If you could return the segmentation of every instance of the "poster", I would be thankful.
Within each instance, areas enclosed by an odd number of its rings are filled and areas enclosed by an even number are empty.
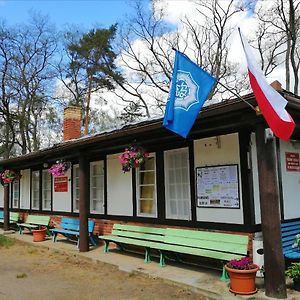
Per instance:
[[[196,177],[197,199],[197,206],[200,207],[228,208],[240,208],[239,189],[238,169],[238,165],[224,165],[222,166],[214,166],[202,167],[196,168]]]
[[[286,152],[285,154],[286,164],[286,170],[287,172],[294,171],[300,171],[299,157],[299,153]]]
[[[68,177],[66,176],[62,177],[54,177],[54,192],[68,192]]]

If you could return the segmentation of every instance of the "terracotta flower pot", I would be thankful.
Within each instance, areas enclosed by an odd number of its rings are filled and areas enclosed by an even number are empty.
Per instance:
[[[255,285],[256,272],[257,272],[259,268],[256,264],[254,269],[246,270],[241,270],[229,268],[226,264],[225,268],[229,275],[230,279],[230,292],[234,293],[235,294],[248,295],[253,294],[257,292],[257,289]]]
[[[46,237],[46,228],[42,228],[40,229],[32,230],[33,237],[33,241],[36,242],[45,241]]]

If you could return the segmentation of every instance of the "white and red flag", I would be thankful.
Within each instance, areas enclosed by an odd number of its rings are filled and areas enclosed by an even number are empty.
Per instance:
[[[283,98],[280,94],[269,85],[262,71],[258,66],[251,51],[250,46],[239,29],[240,35],[246,57],[248,66],[248,72],[251,86],[260,110],[269,126],[277,137],[283,140],[288,141],[293,132],[295,127],[295,123],[289,113],[285,109],[287,104],[287,100]]]

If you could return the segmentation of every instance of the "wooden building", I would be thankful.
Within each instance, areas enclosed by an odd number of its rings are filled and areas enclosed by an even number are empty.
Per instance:
[[[80,217],[84,219],[91,218],[96,221],[95,234],[109,234],[113,224],[117,222],[125,222],[187,228],[245,233],[249,235],[249,250],[251,251],[251,241],[255,234],[261,232],[260,194],[259,183],[265,180],[258,177],[258,161],[265,158],[257,151],[257,131],[267,126],[263,118],[244,102],[238,99],[234,99],[208,106],[202,110],[186,140],[162,127],[162,119],[145,121],[118,129],[80,138],[80,109],[72,107],[65,110],[64,136],[65,141],[46,149],[9,159],[0,161],[0,168],[20,170],[22,177],[9,185],[9,203],[10,211],[20,211],[25,219],[27,213],[51,215],[52,224],[57,224],[62,216]],[[300,181],[299,157],[300,153],[300,97],[285,91],[280,91],[288,101],[287,110],[294,119],[297,125],[291,140],[287,142],[276,140],[277,165],[279,185],[281,220],[300,219],[300,207],[299,203]],[[150,154],[143,168],[123,173],[117,156],[130,144],[142,146]],[[73,163],[64,176],[53,178],[47,170],[52,164],[61,159]],[[255,106],[257,105],[252,93],[242,98]],[[4,207],[3,187],[0,187],[0,209]]]

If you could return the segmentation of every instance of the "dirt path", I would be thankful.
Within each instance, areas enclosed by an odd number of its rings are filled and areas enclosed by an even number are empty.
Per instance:
[[[101,299],[110,300],[108,299],[152,300],[161,299],[165,300],[184,299],[191,299],[205,300],[207,298],[183,288],[162,281],[162,280],[150,278],[139,274],[122,272],[115,267],[102,263],[95,263],[78,258],[65,255],[45,249],[39,249],[29,245],[17,241],[14,245],[8,248],[0,247],[0,299],[7,300],[33,300],[40,299],[45,300],[49,299],[54,300]]]

